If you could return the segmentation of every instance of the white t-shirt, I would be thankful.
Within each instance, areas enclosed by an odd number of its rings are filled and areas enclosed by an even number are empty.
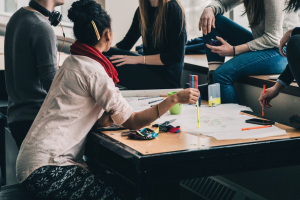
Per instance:
[[[102,115],[104,111],[114,111],[112,118],[116,124],[123,124],[132,114],[133,110],[124,98],[104,69],[97,61],[85,56],[71,55],[65,61],[62,66],[57,72],[54,79],[48,94],[26,137],[23,142],[18,156],[16,168],[18,181],[22,182],[35,170],[43,166],[50,165],[60,166],[73,165],[79,165],[85,168],[85,164],[82,159],[87,135],[89,131],[95,123]]]

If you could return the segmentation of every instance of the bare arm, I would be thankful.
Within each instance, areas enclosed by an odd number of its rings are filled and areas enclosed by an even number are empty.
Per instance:
[[[130,117],[123,125],[125,127],[129,129],[138,129],[147,126],[169,110],[170,109],[176,104],[178,103],[187,104],[191,103],[194,104],[196,103],[199,97],[200,93],[198,89],[189,88],[181,91],[169,97],[165,100],[159,104],[159,114],[158,111],[158,106],[155,106],[145,110],[137,113],[133,113]]]
[[[251,51],[247,43],[244,44],[236,46],[235,54],[237,55],[245,53]]]

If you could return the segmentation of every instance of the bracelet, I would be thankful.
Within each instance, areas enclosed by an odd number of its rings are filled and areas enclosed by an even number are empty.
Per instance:
[[[159,119],[160,117],[159,104],[157,104],[158,117]]]
[[[214,14],[215,16],[216,8],[214,6],[210,5],[205,8],[212,8]]]
[[[237,47],[233,46],[233,56],[236,56],[236,53],[235,48]]]
[[[142,56],[144,57],[144,66],[146,63],[146,56]]]

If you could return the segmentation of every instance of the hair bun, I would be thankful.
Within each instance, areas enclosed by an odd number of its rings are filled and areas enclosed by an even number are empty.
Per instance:
[[[80,0],[72,3],[71,7],[68,11],[68,17],[72,22],[77,23],[86,24],[93,20],[93,13],[97,11],[95,9],[97,3],[93,0]]]

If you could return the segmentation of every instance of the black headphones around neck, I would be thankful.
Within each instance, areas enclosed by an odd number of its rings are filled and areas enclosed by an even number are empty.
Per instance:
[[[50,21],[52,26],[57,26],[62,19],[63,16],[62,15],[60,12],[54,10],[52,13],[48,10],[36,2],[32,0],[29,2],[29,6],[38,11],[42,14],[47,17],[49,17],[49,21]]]

